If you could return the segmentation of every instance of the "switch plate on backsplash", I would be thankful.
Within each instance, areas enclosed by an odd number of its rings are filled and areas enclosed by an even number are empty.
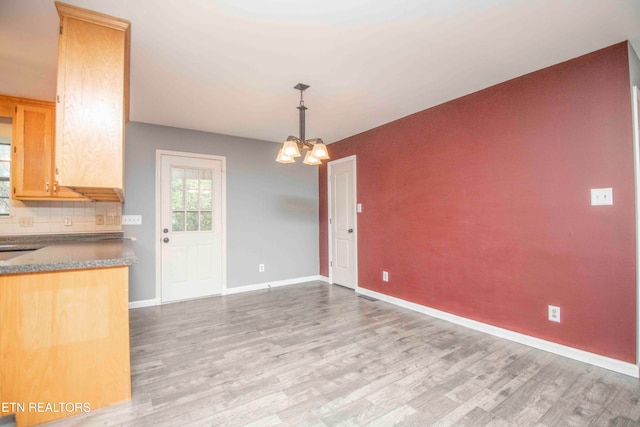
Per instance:
[[[0,217],[0,234],[31,234],[96,232],[121,231],[120,218],[122,214],[122,204],[115,202],[47,201],[24,201],[10,200],[10,216]],[[112,224],[98,224],[95,218],[100,217],[111,217],[115,219]],[[33,225],[28,227],[20,226],[20,218],[33,217]],[[71,218],[71,226],[65,226],[65,218]]]

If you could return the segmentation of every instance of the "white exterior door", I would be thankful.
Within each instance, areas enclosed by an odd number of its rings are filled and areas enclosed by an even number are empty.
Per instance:
[[[224,172],[224,158],[210,156],[194,157],[162,154],[160,162],[161,212],[160,236],[161,242],[161,302],[168,302],[221,294],[223,290],[224,278]]]
[[[330,230],[331,242],[330,265],[332,282],[354,289],[357,285],[357,267],[356,256],[357,246],[355,208],[355,158],[348,158],[329,163],[330,197]]]

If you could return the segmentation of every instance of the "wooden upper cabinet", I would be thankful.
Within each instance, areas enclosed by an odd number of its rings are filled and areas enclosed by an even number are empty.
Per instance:
[[[129,63],[130,25],[127,21],[62,3],[55,2],[61,20],[59,42],[56,123],[56,167],[60,184],[64,185],[95,200],[124,201],[124,138],[125,126],[128,119],[129,89]]]
[[[55,104],[50,102],[0,95],[0,104],[11,113],[13,134],[11,152],[11,197],[15,199],[33,200],[62,199],[83,199],[83,196],[58,185],[55,179],[54,168],[54,126]]]
[[[14,123],[13,159],[12,163],[13,177],[13,194],[14,198],[27,197],[50,197],[53,187],[53,121],[54,107],[37,106],[21,104],[16,106],[16,111]]]

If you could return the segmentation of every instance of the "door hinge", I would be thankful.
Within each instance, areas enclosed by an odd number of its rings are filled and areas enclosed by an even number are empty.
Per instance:
[[[332,218],[329,219],[330,224],[332,224]]]
[[[332,261],[330,261],[330,265],[332,268]]]
[[[60,26],[59,29],[59,34],[63,34],[63,26]]]

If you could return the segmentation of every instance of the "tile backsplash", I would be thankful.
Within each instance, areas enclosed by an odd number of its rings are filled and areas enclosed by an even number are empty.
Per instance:
[[[10,216],[0,216],[0,234],[25,234],[70,233],[122,231],[121,221],[122,209],[122,204],[115,202],[58,201],[26,201],[10,200]],[[100,216],[104,219],[103,224],[97,223],[96,216]]]

